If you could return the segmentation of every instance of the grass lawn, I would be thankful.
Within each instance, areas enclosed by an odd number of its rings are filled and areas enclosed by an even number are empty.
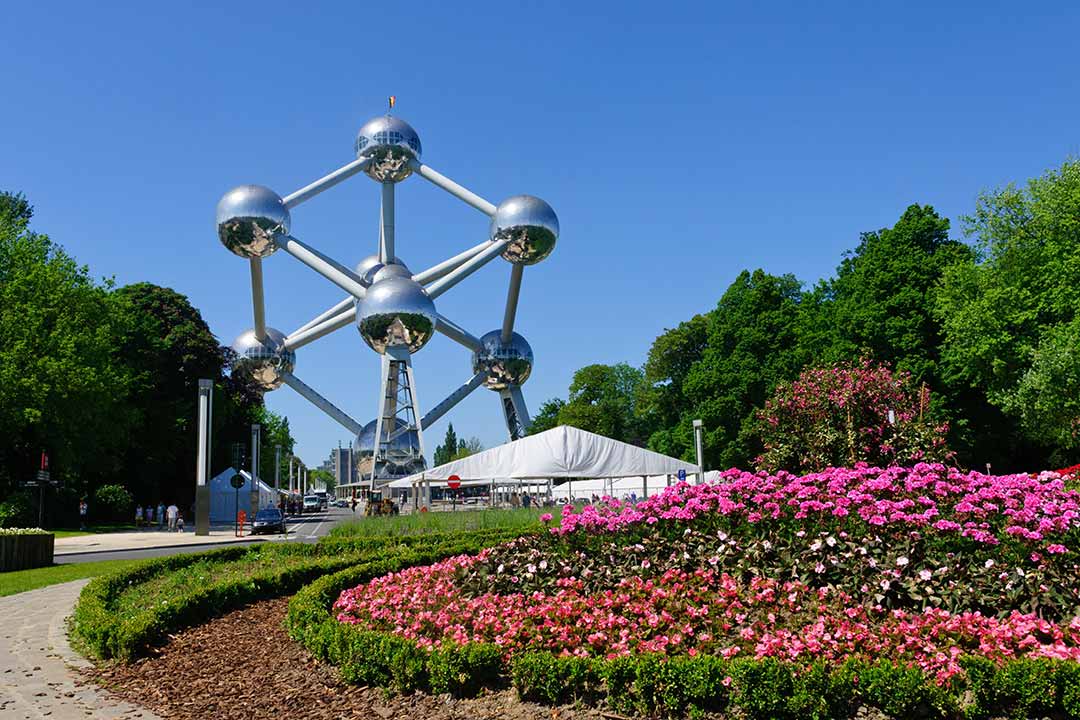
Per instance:
[[[490,509],[450,512],[413,513],[408,515],[366,517],[341,523],[331,530],[331,537],[381,536],[406,535],[444,532],[477,530],[534,525],[539,526],[539,516],[554,510],[541,508],[518,509]]]
[[[57,565],[40,568],[0,573],[0,596],[6,596],[38,588],[84,578],[91,578],[105,573],[127,568],[141,561],[138,560],[107,560],[95,562]]]
[[[112,525],[97,525],[88,527],[86,530],[72,529],[58,529],[50,530],[57,539],[63,538],[83,536],[95,534],[119,532],[131,531],[135,529],[133,525],[125,524],[116,524]]]

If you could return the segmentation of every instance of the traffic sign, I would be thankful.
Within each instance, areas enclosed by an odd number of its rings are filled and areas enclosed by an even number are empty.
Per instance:
[[[449,476],[447,484],[448,488],[453,489],[458,489],[461,485],[459,476],[455,474]]]
[[[683,469],[679,469],[677,472],[677,477],[680,482],[685,481],[686,477],[686,471]]]
[[[231,479],[231,484],[234,488],[238,490],[245,485],[245,480],[241,474],[237,473]]]
[[[42,469],[42,470],[37,471],[36,480],[43,483],[50,481],[50,471]]]

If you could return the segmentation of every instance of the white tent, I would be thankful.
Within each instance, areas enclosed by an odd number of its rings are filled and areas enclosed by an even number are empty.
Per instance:
[[[237,491],[230,482],[236,471],[230,467],[209,481],[210,495],[210,523],[234,522],[236,517],[237,499]],[[251,514],[252,477],[248,471],[241,470],[240,474],[246,483],[239,488],[239,509]],[[275,490],[259,479],[256,486],[259,494],[259,509],[276,505]]]
[[[464,484],[472,481],[495,482],[501,485],[521,485],[525,481],[545,481],[565,478],[580,479],[613,479],[675,476],[681,469],[689,477],[698,471],[695,465],[590,432],[567,426],[561,426],[499,446],[391,483],[390,488],[408,488],[422,481],[438,486],[452,475],[457,475]]]

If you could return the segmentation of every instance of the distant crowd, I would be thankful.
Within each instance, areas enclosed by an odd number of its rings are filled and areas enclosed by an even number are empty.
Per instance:
[[[135,523],[137,528],[152,527],[156,522],[158,530],[166,530],[166,525],[169,532],[184,532],[184,519],[177,506],[173,503],[166,507],[163,502],[159,502],[156,507],[151,504],[144,508],[141,504],[135,508]]]

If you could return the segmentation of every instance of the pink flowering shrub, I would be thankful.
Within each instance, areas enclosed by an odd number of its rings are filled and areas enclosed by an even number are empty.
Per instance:
[[[930,393],[925,385],[917,386],[908,372],[890,370],[888,366],[865,361],[857,365],[846,364],[804,370],[794,382],[781,384],[756,416],[755,433],[765,450],[755,463],[762,469],[810,472],[833,466],[851,466],[860,461],[882,466],[929,461],[945,461],[953,456],[946,446],[947,425],[934,419],[930,404]]]
[[[1080,493],[1067,488],[1058,474],[991,476],[930,464],[882,469],[861,465],[805,475],[724,472],[716,484],[677,485],[632,506],[610,498],[578,511],[567,505],[556,528],[480,552],[391,574],[342,593],[334,607],[339,621],[395,634],[431,649],[447,643],[493,643],[510,655],[533,649],[580,657],[606,657],[650,653],[840,662],[850,657],[882,658],[919,667],[942,682],[960,671],[959,657],[973,654],[999,661],[1026,656],[1080,660],[1080,571],[1074,550],[1080,542]]]

